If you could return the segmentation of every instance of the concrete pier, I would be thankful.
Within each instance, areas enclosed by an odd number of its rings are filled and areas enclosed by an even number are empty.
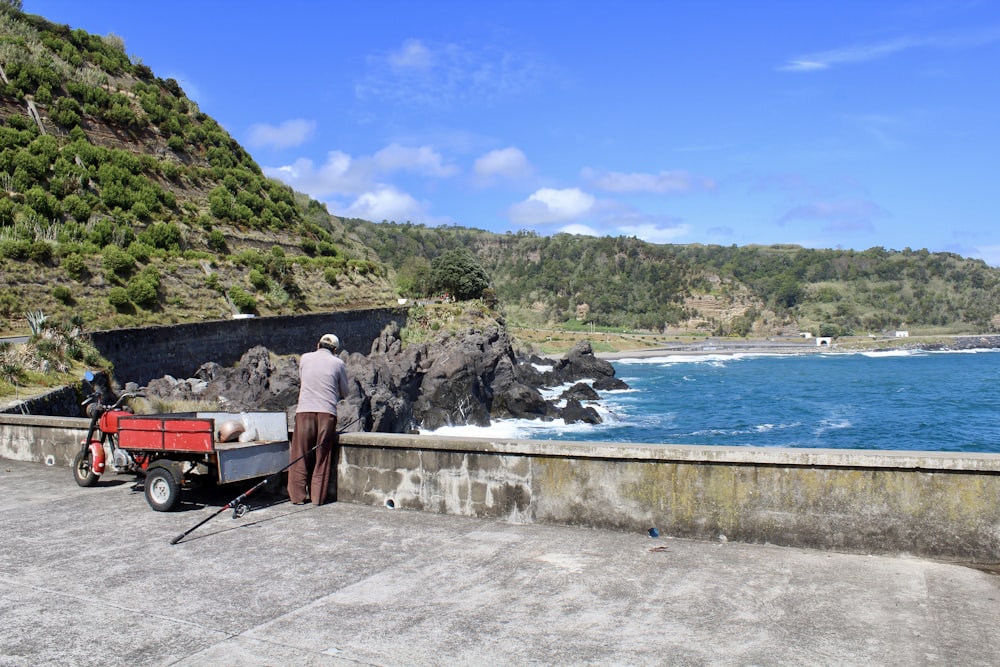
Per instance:
[[[280,497],[259,497],[241,520],[222,513],[175,546],[168,542],[233,499],[222,492],[188,495],[179,512],[154,513],[129,479],[110,477],[94,488],[78,488],[65,467],[0,460],[0,666],[9,667],[83,665],[120,666],[221,664],[229,666],[488,665],[996,665],[1000,660],[994,625],[1000,614],[1000,578],[979,570],[921,559],[846,554],[794,548],[647,536],[640,533],[509,522],[348,503],[294,507]]]

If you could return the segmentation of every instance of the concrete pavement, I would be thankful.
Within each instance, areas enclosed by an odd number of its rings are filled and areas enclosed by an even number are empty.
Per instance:
[[[1000,616],[1000,577],[964,567],[916,559],[859,556],[761,545],[695,541],[556,526],[522,525],[342,503],[296,507],[278,497],[252,497],[253,511],[238,520],[227,510],[174,546],[169,541],[214,512],[246,487],[188,495],[179,512],[152,512],[130,477],[109,477],[94,489],[77,488],[68,469],[0,459],[0,665],[354,665],[1000,665],[1000,646],[993,627]]]

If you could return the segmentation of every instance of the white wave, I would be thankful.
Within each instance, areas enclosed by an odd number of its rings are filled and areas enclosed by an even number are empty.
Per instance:
[[[861,355],[872,358],[899,357],[921,356],[926,355],[925,351],[917,349],[901,349],[899,350],[887,350],[865,351],[861,352]]]
[[[547,400],[553,400],[557,399],[565,392],[580,382],[582,382],[592,388],[596,380],[592,378],[590,379],[585,379],[573,382],[569,382],[553,387],[543,387],[539,388],[539,393]],[[630,387],[625,389],[601,390],[598,392],[602,397],[606,395],[618,395],[638,392],[640,390]],[[628,385],[628,379],[624,380]]]
[[[539,391],[545,400],[553,400],[559,397],[561,394],[570,389],[578,383],[576,382],[567,382],[554,387],[547,387],[539,388]],[[578,381],[592,387],[594,379],[586,379]]]
[[[978,348],[953,350],[949,349],[929,350],[916,348],[912,349],[888,350],[860,352],[864,355],[875,358],[880,357],[894,357],[923,356],[931,354],[940,354],[944,355],[953,354],[970,354],[993,353],[1000,352],[1000,348]]]
[[[839,430],[851,428],[853,425],[849,419],[845,418],[827,418],[820,421],[813,432],[817,435],[833,430]]]
[[[622,425],[614,420],[605,420],[604,424],[574,423],[568,424],[562,419],[548,421],[528,419],[504,419],[493,421],[490,426],[482,427],[469,425],[445,426],[432,431],[424,429],[419,430],[422,435],[431,434],[443,436],[508,439],[560,439],[565,435],[580,434],[590,435]],[[601,440],[598,436],[588,439]]]
[[[606,395],[621,395],[640,392],[641,390],[634,388],[630,386],[628,389],[612,389],[600,390],[598,393],[603,396]]]
[[[421,428],[419,433],[423,435],[432,434],[442,436],[473,437],[480,438],[521,439],[529,436],[533,420],[494,420],[490,426],[483,427],[470,425],[444,426],[434,430]]]
[[[494,419],[489,426],[483,427],[471,425],[444,426],[434,430],[420,429],[420,434],[431,434],[449,436],[510,439],[539,438],[553,437],[557,439],[568,434],[592,434],[613,428],[635,425],[635,421],[630,418],[626,407],[616,401],[585,401],[584,405],[594,408],[602,421],[599,425],[580,422],[568,424],[562,419],[549,420],[535,419]],[[549,390],[556,396],[571,385]],[[612,393],[625,394],[634,390],[626,390]],[[589,438],[599,440],[599,437]]]
[[[688,435],[697,437],[712,436],[723,436],[727,437],[743,435],[751,435],[800,427],[802,426],[802,422],[791,422],[793,423],[782,424],[764,423],[741,428],[721,428],[705,429],[694,431]]]
[[[623,358],[612,361],[612,365],[665,365],[688,364],[701,364],[706,363],[712,365],[724,366],[727,362],[758,358],[803,356],[799,353],[749,352],[734,352],[732,353],[681,354],[637,358]]]
[[[695,354],[686,354],[682,355],[667,355],[660,357],[636,358],[624,358],[615,360],[612,364],[631,365],[670,365],[682,363],[701,363],[722,362],[736,357],[736,355],[730,355],[708,354],[703,355]]]

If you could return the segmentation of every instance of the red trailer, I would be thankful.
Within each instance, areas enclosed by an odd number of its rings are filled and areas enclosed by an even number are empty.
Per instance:
[[[168,414],[121,417],[118,422],[119,447],[129,453],[145,470],[145,495],[150,506],[159,511],[169,511],[177,505],[181,488],[199,483],[224,484],[268,476],[283,469],[289,462],[288,428],[285,414],[258,412],[241,414],[221,413]],[[235,420],[245,427],[239,441],[221,443],[217,427]]]
[[[224,484],[268,476],[283,470],[289,463],[288,427],[285,412],[252,412],[240,413],[208,412],[136,415],[120,409],[102,409],[95,419],[98,429],[92,428],[74,463],[74,476],[80,486],[92,486],[105,470],[105,460],[115,473],[133,473],[145,477],[145,496],[150,506],[156,511],[170,511],[178,505],[182,488],[198,485]],[[238,423],[239,438],[228,443],[220,429]]]

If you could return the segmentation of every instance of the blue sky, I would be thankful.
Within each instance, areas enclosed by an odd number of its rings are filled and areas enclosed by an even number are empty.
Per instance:
[[[256,1],[23,0],[24,10],[98,35],[114,34],[160,78],[175,78],[194,101],[245,146],[267,173],[327,204],[330,213],[373,220],[476,227],[498,232],[526,230],[638,237],[655,243],[756,244],[793,243],[816,248],[908,248],[955,252],[1000,266],[1000,186],[1000,0],[576,1]]]

